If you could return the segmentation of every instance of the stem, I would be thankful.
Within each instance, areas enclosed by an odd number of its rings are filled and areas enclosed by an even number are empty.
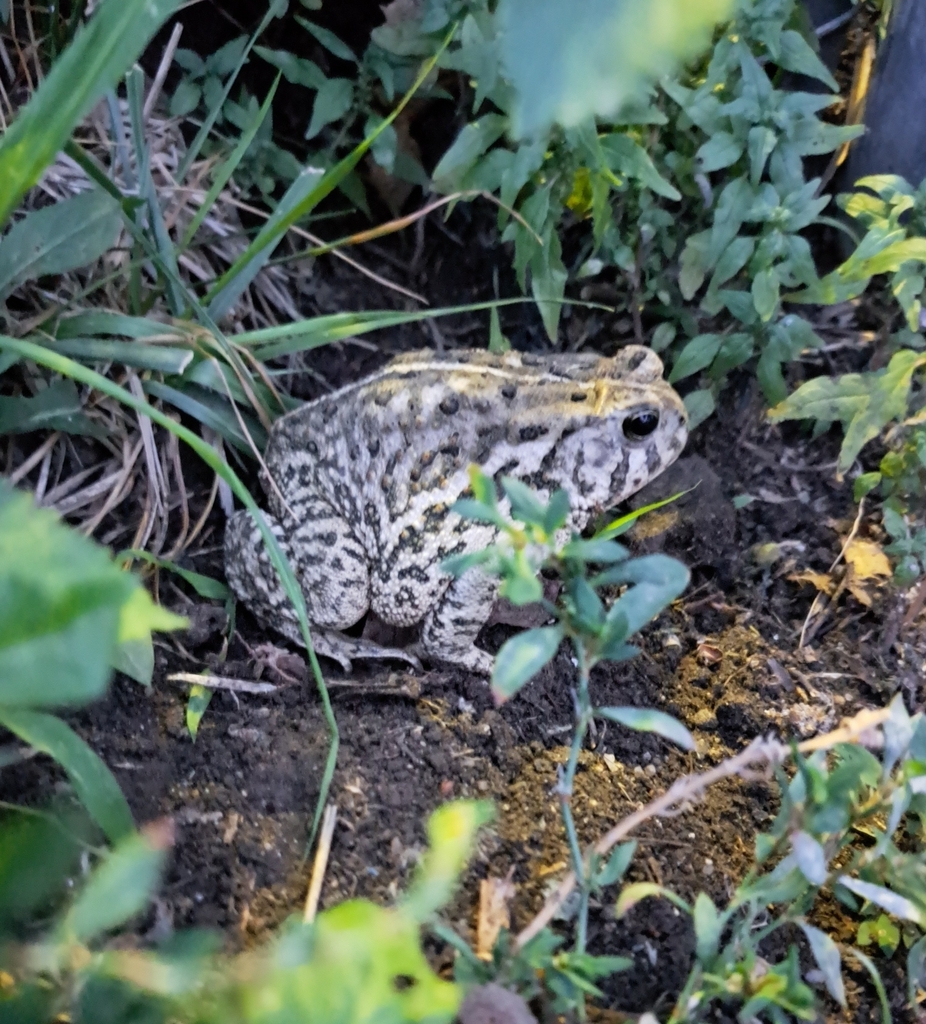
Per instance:
[[[574,643],[577,655],[579,679],[575,695],[576,723],[566,769],[561,773],[558,788],[561,811],[580,897],[577,924],[575,949],[577,953],[584,953],[587,942],[588,915],[591,885],[589,871],[580,846],[571,809],[571,802],[578,758],[592,719],[592,710],[589,694],[589,661],[581,638],[575,638]]]

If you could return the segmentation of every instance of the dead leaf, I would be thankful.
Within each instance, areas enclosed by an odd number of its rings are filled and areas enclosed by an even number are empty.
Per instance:
[[[852,567],[856,579],[862,580],[877,577],[890,577],[892,573],[889,561],[879,544],[869,540],[855,538],[847,545],[844,555],[845,561]]]
[[[872,596],[868,591],[858,580],[855,575],[854,570],[849,568],[846,586],[850,593],[863,605],[870,608],[873,602]]]
[[[513,868],[503,880],[492,876],[481,881],[477,931],[476,956],[487,961],[492,959],[492,952],[501,929],[510,927],[509,903],[514,897],[516,888],[512,881]]]
[[[787,578],[796,582],[810,583],[818,590],[828,595],[832,594],[835,588],[833,581],[827,574],[806,570],[802,572],[789,575]]]

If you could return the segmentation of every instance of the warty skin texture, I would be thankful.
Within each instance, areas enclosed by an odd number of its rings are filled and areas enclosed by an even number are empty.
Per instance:
[[[468,489],[471,462],[493,477],[512,476],[532,487],[543,501],[560,486],[571,496],[570,530],[581,531],[597,513],[631,495],[678,458],[688,434],[682,400],[663,379],[660,359],[648,349],[629,345],[610,358],[589,354],[532,354],[458,350],[441,355],[428,351],[401,354],[376,374],[290,412],[274,424],[264,460],[276,486],[268,488],[269,521],[303,588],[316,650],[348,666],[353,657],[395,657],[416,663],[415,655],[341,635],[371,608],[379,618],[398,627],[422,623],[416,653],[488,675],[493,659],[473,642],[490,615],[499,582],[474,569],[455,581],[439,568],[446,557],[482,549],[496,538],[493,526],[461,519],[450,508]],[[295,615],[273,572],[254,523],[244,511],[230,519],[225,540],[226,569],[233,591],[267,625],[302,643]]]

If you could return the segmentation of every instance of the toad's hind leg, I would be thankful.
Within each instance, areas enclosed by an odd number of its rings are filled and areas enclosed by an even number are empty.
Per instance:
[[[437,604],[424,619],[420,642],[421,651],[427,658],[457,665],[484,676],[491,675],[494,660],[493,656],[475,646],[475,639],[490,617],[500,582],[474,567],[453,581]]]
[[[406,651],[385,648],[365,640],[346,636],[337,631],[353,625],[361,619],[369,608],[369,573],[366,559],[351,535],[346,522],[330,513],[322,519],[314,517],[304,525],[287,532],[274,517],[264,512],[265,519],[294,572],[305,600],[315,652],[337,660],[349,672],[352,658],[395,658],[419,667],[417,659]],[[271,562],[259,530],[248,512],[243,510],[236,513],[227,524],[225,538],[225,562],[228,581],[233,591],[264,625],[279,632],[302,647],[304,642],[296,613]]]

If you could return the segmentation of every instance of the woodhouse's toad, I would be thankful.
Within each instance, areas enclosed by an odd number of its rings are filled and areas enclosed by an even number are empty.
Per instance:
[[[440,570],[447,556],[481,549],[496,538],[493,526],[461,519],[450,507],[469,488],[468,465],[476,463],[490,476],[510,475],[533,487],[544,501],[555,488],[566,488],[571,500],[570,528],[580,532],[597,512],[631,495],[678,458],[687,437],[685,406],[662,377],[662,361],[647,348],[628,346],[609,359],[590,354],[493,354],[485,351],[413,352],[399,356],[374,375],[293,411],[274,423],[265,460],[278,489],[268,487],[268,521],[303,587],[316,650],[349,666],[351,657],[413,657],[338,633],[359,621],[370,608],[385,622],[401,627],[422,622],[418,653],[484,674],[491,672],[492,657],[473,643],[491,613],[498,582],[474,568],[455,581]],[[266,624],[301,644],[297,620],[266,555],[259,532],[243,510],[230,519],[225,538],[226,571],[233,591]]]

